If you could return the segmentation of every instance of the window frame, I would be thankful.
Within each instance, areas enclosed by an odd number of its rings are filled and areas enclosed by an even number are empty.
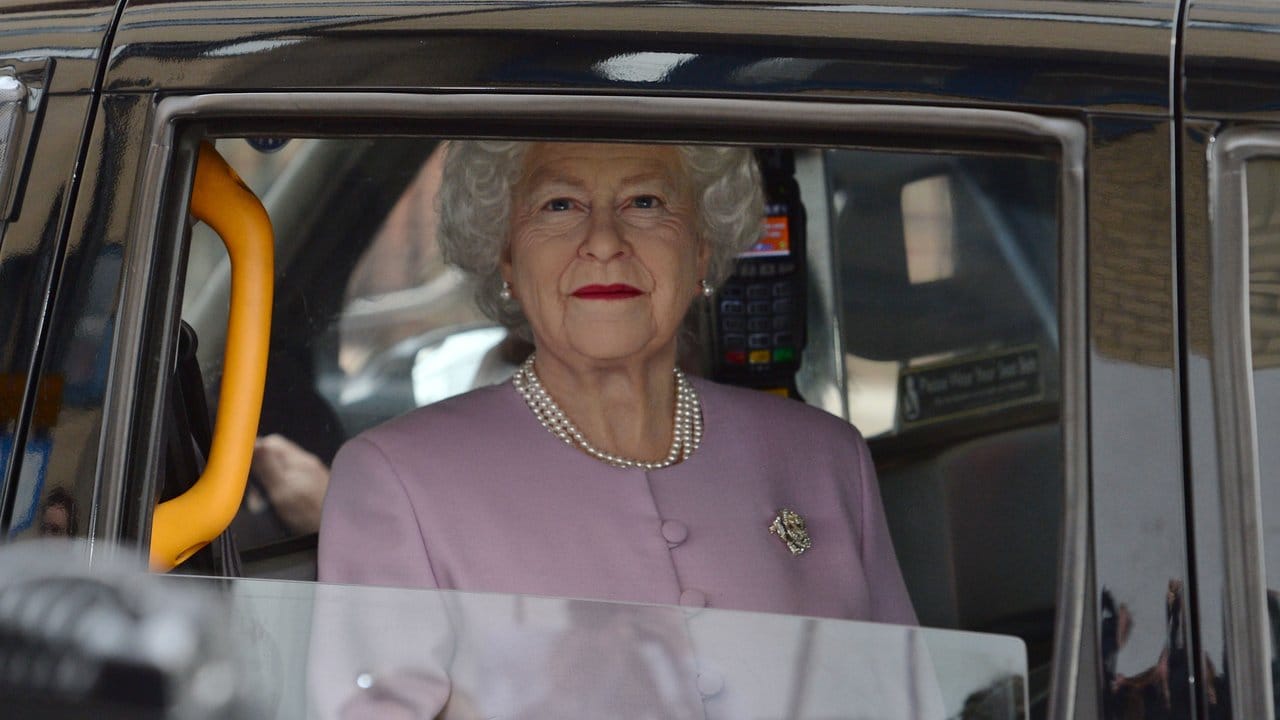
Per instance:
[[[310,135],[324,135],[328,126],[376,135],[419,134],[453,137],[516,137],[570,139],[589,139],[632,141],[643,140],[902,149],[893,143],[916,148],[966,150],[1033,146],[1052,153],[1059,162],[1059,316],[1064,490],[1064,510],[1049,717],[1065,719],[1074,715],[1088,585],[1089,475],[1086,286],[1087,231],[1085,181],[1086,131],[1080,120],[1010,111],[947,107],[729,98],[497,93],[440,93],[265,92],[168,96],[155,105],[149,146],[136,190],[121,293],[120,320],[114,340],[104,413],[99,478],[101,520],[108,537],[122,537],[126,505],[135,502],[140,555],[150,543],[150,506],[161,455],[159,426],[167,377],[156,381],[147,371],[171,363],[183,248],[173,246],[183,230],[195,152],[182,134],[196,123],[234,135],[237,125],[265,135],[305,125]]]

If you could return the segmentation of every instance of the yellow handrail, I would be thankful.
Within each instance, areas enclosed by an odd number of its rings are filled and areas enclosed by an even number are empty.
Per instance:
[[[211,226],[224,242],[231,262],[231,294],[224,368],[212,443],[206,467],[198,481],[186,493],[158,505],[154,513],[150,557],[151,569],[164,572],[180,564],[226,529],[236,514],[245,491],[261,409],[269,345],[274,275],[274,244],[271,223],[261,203],[210,144],[201,143],[190,205],[191,215]]]

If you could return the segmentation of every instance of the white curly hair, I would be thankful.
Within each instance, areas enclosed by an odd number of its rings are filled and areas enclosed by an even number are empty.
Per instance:
[[[529,338],[528,322],[516,301],[500,299],[502,280],[499,267],[509,231],[512,191],[522,172],[524,155],[532,143],[519,141],[485,141],[449,141],[437,203],[440,215],[439,238],[445,260],[474,276],[477,304],[483,313],[523,337]],[[715,287],[730,274],[735,257],[760,238],[763,227],[763,196],[759,168],[749,148],[701,145],[677,146],[684,170],[693,187],[701,189],[696,195],[699,239],[710,243],[711,255],[705,280]]]

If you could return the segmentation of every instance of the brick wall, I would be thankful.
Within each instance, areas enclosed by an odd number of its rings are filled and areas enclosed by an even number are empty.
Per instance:
[[[1091,149],[1090,204],[1090,328],[1097,352],[1116,360],[1169,368],[1173,358],[1173,348],[1171,303],[1174,291],[1170,249],[1170,216],[1168,139],[1164,132],[1149,131],[1125,134]]]

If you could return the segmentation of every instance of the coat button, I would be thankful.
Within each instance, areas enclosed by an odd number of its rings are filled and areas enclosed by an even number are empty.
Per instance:
[[[707,603],[706,595],[702,591],[694,589],[687,589],[681,592],[679,599],[679,605],[686,607],[695,607],[697,608],[706,607]]]
[[[676,520],[668,520],[662,523],[661,530],[662,535],[668,543],[670,547],[676,547],[685,541],[688,536],[688,526],[681,522]]]
[[[705,698],[709,698],[719,694],[723,690],[724,682],[723,675],[714,670],[702,670],[698,675],[696,682],[697,687],[701,695]]]

